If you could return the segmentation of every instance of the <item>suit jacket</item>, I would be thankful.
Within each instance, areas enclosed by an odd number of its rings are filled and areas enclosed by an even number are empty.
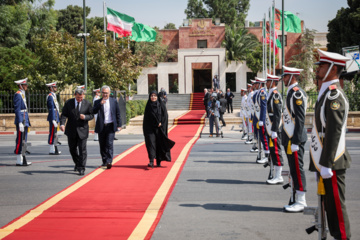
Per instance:
[[[292,102],[293,108],[293,112],[290,113],[295,120],[295,124],[293,136],[292,135],[291,142],[293,144],[300,145],[301,143],[305,143],[307,140],[307,135],[305,127],[306,103],[307,99],[306,97],[307,95],[305,91],[298,86],[296,86],[291,89],[287,95],[286,100],[286,105],[290,112],[291,110],[291,106],[290,102],[292,97],[293,104]],[[283,146],[287,146],[289,141],[289,138],[285,131],[282,131],[282,144]]]
[[[95,132],[100,133],[103,131],[104,127],[105,118],[104,111],[104,107],[105,106],[101,105],[102,98],[94,102],[93,113],[98,115],[95,127]],[[122,123],[120,115],[120,109],[118,103],[115,98],[109,98],[110,104],[110,110],[113,121],[113,126],[114,132],[116,132],[118,127],[119,129],[122,125]]]
[[[209,98],[210,100],[210,95],[208,91],[204,96],[204,105],[207,106],[208,104]]]
[[[226,99],[228,103],[232,103],[232,98],[234,98],[234,95],[231,91],[228,97],[227,91],[225,94],[225,99]]]
[[[221,105],[220,110],[221,113],[225,113],[226,111],[227,100],[224,98],[220,98],[220,107]]]
[[[319,163],[325,167],[331,168],[334,170],[342,170],[350,167],[351,162],[351,158],[346,148],[343,154],[337,159],[335,159],[337,148],[340,138],[342,132],[342,128],[343,122],[347,117],[345,113],[345,100],[341,94],[335,99],[329,100],[326,96],[329,91],[331,90],[330,97],[334,97],[339,90],[345,98],[345,94],[341,88],[340,84],[338,82],[333,84],[325,91],[316,104],[314,112],[315,122],[318,131],[325,133],[325,137],[323,139],[323,147]],[[321,108],[324,102],[325,100],[325,110],[326,128],[323,128],[320,118]],[[310,171],[316,171],[311,154],[310,155]],[[330,89],[334,84],[337,88],[330,90]]]
[[[61,118],[60,123],[61,121],[61,125],[65,125],[66,120],[67,118],[67,122],[65,130],[65,135],[66,135],[70,138],[74,138],[78,135],[80,139],[87,139],[89,134],[89,128],[88,121],[92,120],[94,117],[91,103],[84,99],[82,100],[79,114],[83,114],[85,115],[85,119],[84,120],[80,119],[78,115],[76,114],[75,103],[75,98],[74,98],[67,100],[62,110]]]

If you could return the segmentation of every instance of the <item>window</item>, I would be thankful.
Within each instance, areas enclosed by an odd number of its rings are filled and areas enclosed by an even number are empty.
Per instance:
[[[178,93],[178,74],[170,74],[168,75],[169,83],[169,93]]]
[[[207,40],[198,40],[197,43],[197,48],[207,48]]]
[[[285,35],[284,41],[284,45],[287,46],[287,35]],[[279,35],[279,40],[282,45],[282,35]]]
[[[226,91],[229,87],[230,89],[230,91],[234,91],[235,93],[236,89],[236,72],[228,72],[230,73],[226,73]]]

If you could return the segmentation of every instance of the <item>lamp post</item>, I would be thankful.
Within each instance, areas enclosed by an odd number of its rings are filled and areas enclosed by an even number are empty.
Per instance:
[[[85,90],[87,90],[87,61],[86,44],[86,35],[87,37],[86,28],[86,7],[85,0],[83,0],[83,14],[84,30],[84,36],[83,34],[84,40],[84,78],[85,86]]]

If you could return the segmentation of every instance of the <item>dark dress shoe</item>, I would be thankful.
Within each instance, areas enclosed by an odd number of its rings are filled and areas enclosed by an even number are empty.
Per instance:
[[[74,168],[74,172],[78,171],[78,169],[76,165]]]
[[[101,165],[102,167],[107,166],[107,165],[108,164],[104,163]]]
[[[114,139],[114,140],[118,140],[115,136]]]
[[[107,165],[107,169],[111,169],[112,168],[112,164],[111,163],[107,163],[106,167]]]
[[[79,174],[80,176],[84,175],[85,170],[83,169],[79,169]]]
[[[154,166],[153,162],[151,162],[148,164],[148,168],[149,167],[153,168]]]

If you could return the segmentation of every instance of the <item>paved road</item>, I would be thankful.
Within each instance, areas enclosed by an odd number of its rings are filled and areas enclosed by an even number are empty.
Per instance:
[[[283,190],[281,186],[269,186],[264,184],[269,170],[255,163],[256,154],[249,153],[249,147],[240,140],[240,133],[229,126],[224,130],[224,138],[209,138],[205,135],[196,143],[182,172],[161,219],[152,238],[157,240],[186,239],[206,240],[211,239],[317,239],[315,233],[309,237],[303,230],[311,225],[312,217],[299,214],[282,213],[282,206],[287,203],[289,196],[289,191]],[[14,167],[15,157],[13,153],[15,136],[0,136],[0,226],[3,226],[29,209],[34,207],[81,178],[73,170],[73,164],[67,146],[66,137],[60,141],[64,144],[60,147],[63,154],[59,156],[48,156],[47,135],[33,135],[28,138],[32,145],[29,160],[33,162],[32,167]],[[347,205],[352,226],[353,239],[359,239],[360,231],[360,201],[360,173],[359,154],[360,134],[347,134],[347,140],[348,148],[353,159],[352,169],[348,170],[346,179],[347,185]],[[119,140],[115,142],[115,154],[119,154],[130,147],[142,141],[144,137],[140,134],[118,136]],[[88,155],[87,174],[101,164],[98,143],[91,140],[92,136],[88,143]],[[315,178],[314,174],[307,172],[308,191],[307,200],[309,206],[315,206],[317,200]],[[308,167],[309,160],[307,151],[305,162]],[[144,159],[144,165],[148,160]]]

